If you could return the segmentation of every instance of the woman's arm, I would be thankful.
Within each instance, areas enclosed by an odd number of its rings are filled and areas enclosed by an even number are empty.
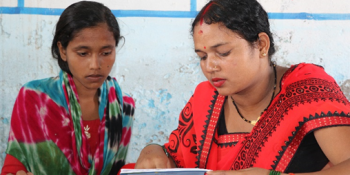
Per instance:
[[[325,175],[329,175],[333,174],[342,175],[349,174],[350,170],[350,126],[338,126],[336,127],[332,127],[320,129],[314,132],[315,137],[319,145],[327,157],[334,166],[328,169],[315,173],[311,173],[309,174]]]
[[[33,175],[33,173],[28,172],[28,173],[22,170],[20,171],[19,171],[15,174],[18,175]],[[10,174],[6,174],[9,175],[15,175],[11,173],[8,173]]]

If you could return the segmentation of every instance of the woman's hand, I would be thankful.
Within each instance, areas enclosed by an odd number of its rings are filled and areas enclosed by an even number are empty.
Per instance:
[[[175,165],[173,161],[170,157],[168,158],[164,152],[162,147],[158,145],[148,145],[142,150],[138,159],[135,166],[135,169],[147,169],[166,168],[175,168]]]
[[[27,174],[26,172],[22,170],[20,171],[19,171],[15,174],[18,175],[33,175],[33,173],[28,172]],[[6,174],[9,175],[14,175],[12,173],[8,173],[10,174]]]
[[[222,170],[216,171],[211,171],[207,172],[207,175],[269,175],[270,171],[270,170],[259,168],[247,168],[249,169],[235,170],[237,171],[233,170],[223,171]],[[281,175],[284,175],[284,173],[281,173]]]
[[[18,175],[32,175],[34,174],[30,172],[26,173],[26,172],[22,170],[20,171],[19,171],[15,174]]]

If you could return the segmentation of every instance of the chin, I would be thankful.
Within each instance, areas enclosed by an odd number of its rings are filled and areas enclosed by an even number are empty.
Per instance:
[[[219,88],[215,89],[218,91],[219,95],[226,96],[230,95],[231,93],[227,91],[223,90],[225,89],[219,89],[221,88],[217,89]]]
[[[99,84],[95,83],[97,84],[91,84],[88,86],[86,86],[90,89],[96,89],[96,90],[100,88],[101,87],[103,83],[97,83]]]

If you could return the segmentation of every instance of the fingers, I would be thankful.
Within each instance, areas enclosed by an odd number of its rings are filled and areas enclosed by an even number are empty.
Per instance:
[[[221,171],[209,171],[205,173],[208,175],[234,175],[234,171],[223,171],[219,170]]]
[[[25,171],[21,170],[17,172],[16,175],[27,175],[27,173]]]
[[[16,175],[33,175],[33,173],[28,172],[27,174],[25,171],[21,170],[17,172]]]
[[[167,168],[176,168],[176,166],[173,160],[171,160],[173,159],[169,157],[167,163]]]
[[[267,174],[265,175],[269,174],[270,170],[259,168],[248,168],[246,169],[236,170],[220,171],[209,171],[205,174],[210,175],[249,175],[247,174],[251,175],[262,174]]]
[[[147,146],[142,150],[138,159],[135,166],[135,169],[147,169],[162,168],[166,168],[168,167],[167,162],[168,162],[168,158],[164,152],[161,146],[155,145],[151,145]]]
[[[135,166],[135,169],[152,169],[163,168],[167,168],[167,160],[165,159],[159,159],[155,158],[151,159],[146,158],[144,159],[139,161],[139,159],[137,162]]]
[[[155,162],[156,166],[155,168],[159,169],[163,169],[167,168],[167,163],[168,161],[164,159],[160,160],[158,160]]]
[[[22,170],[20,171],[19,171],[15,174],[18,175],[24,175],[28,174],[24,171]]]
[[[135,169],[154,169],[161,168],[159,169],[168,168],[167,161],[168,163],[166,155],[165,157],[153,156],[155,157],[147,157],[139,158],[137,161],[136,166],[135,164]]]

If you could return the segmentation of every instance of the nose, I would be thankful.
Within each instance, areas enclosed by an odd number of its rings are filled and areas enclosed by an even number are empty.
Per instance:
[[[210,56],[208,55],[206,62],[206,70],[209,72],[216,71],[218,68],[218,64],[215,56]]]
[[[91,58],[90,64],[90,68],[93,69],[101,69],[101,65],[99,55],[98,54],[94,54]]]

